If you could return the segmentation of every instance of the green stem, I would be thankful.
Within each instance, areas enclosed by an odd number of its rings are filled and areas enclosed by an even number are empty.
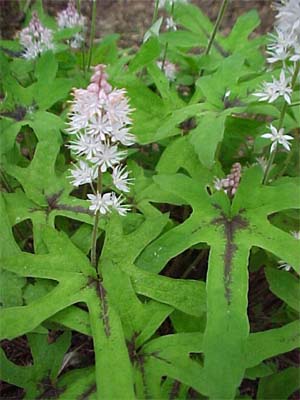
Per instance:
[[[82,69],[85,75],[86,70],[85,53],[85,38],[81,46],[82,60]],[[81,15],[81,0],[77,0],[77,9],[79,14]]]
[[[31,1],[32,0],[26,0],[23,10],[23,13],[26,14],[28,9],[29,9]]]
[[[159,0],[156,0],[155,2],[155,6],[153,15],[151,25],[152,26],[157,19],[158,15],[158,10]]]
[[[270,153],[266,169],[264,175],[262,183],[265,184],[268,182],[269,174],[276,154],[277,148],[278,147],[276,147],[273,152]],[[278,126],[278,131],[282,128],[284,120],[285,115],[288,108],[289,104],[285,101],[281,111]],[[292,78],[291,85],[292,90],[293,90],[296,83],[296,82],[300,67],[300,62],[297,62],[296,65],[294,73]],[[287,166],[286,164],[285,168],[285,170]]]
[[[96,16],[97,4],[97,0],[93,0],[92,13],[91,31],[90,34],[89,53],[88,63],[87,70],[91,69],[90,68],[92,57],[93,47],[93,43],[95,35]]]
[[[207,55],[209,54],[214,41],[216,35],[223,18],[224,15],[228,4],[228,0],[223,0],[222,4],[219,11],[218,16],[216,21],[207,46],[206,50],[204,54]],[[200,76],[202,76],[204,72],[203,68],[200,73]]]
[[[287,156],[283,164],[283,167],[281,171],[277,174],[277,178],[278,178],[284,175],[285,172],[292,158],[293,152],[291,151],[289,151]]]
[[[295,102],[289,105],[291,107],[297,106],[300,105],[300,101],[296,102]]]
[[[98,273],[97,266],[97,238],[99,221],[100,217],[100,214],[99,209],[96,213],[95,218],[92,235],[91,256],[91,262],[92,266],[97,270]],[[101,194],[102,190],[102,173],[100,167],[98,167],[98,171],[97,190],[97,194]]]
[[[168,40],[165,44],[163,56],[162,63],[162,69],[161,67],[162,72],[164,72],[166,59],[168,48]],[[173,1],[172,4],[171,8],[171,12],[170,14],[172,19],[173,19],[174,11],[175,1]]]

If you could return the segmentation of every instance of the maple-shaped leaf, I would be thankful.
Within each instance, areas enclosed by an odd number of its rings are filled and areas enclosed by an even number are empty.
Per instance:
[[[198,171],[198,178],[196,179],[181,173],[174,173],[174,169],[185,168],[175,163],[177,153],[167,152],[163,170],[164,174],[159,174],[153,178],[155,184],[150,197],[152,202],[163,202],[167,192],[169,200],[172,195],[177,200],[182,199],[181,204],[189,204],[193,210],[190,216],[182,223],[167,231],[147,247],[138,260],[138,264],[142,269],[159,273],[169,260],[198,243],[205,243],[210,246],[209,267],[206,284],[207,300],[207,323],[204,335],[203,350],[205,359],[203,372],[206,384],[205,394],[213,398],[232,398],[243,377],[246,366],[245,362],[246,346],[249,334],[249,324],[247,315],[248,269],[248,260],[251,248],[255,246],[265,249],[290,264],[299,272],[298,243],[292,236],[272,225],[268,219],[269,215],[278,211],[300,207],[299,200],[295,195],[298,187],[297,179],[282,179],[271,186],[262,186],[262,172],[258,166],[244,172],[239,188],[231,204],[225,193],[218,192],[212,195],[206,190],[211,181],[211,174],[199,164],[194,166],[194,176]],[[183,149],[185,139],[180,139]],[[168,175],[168,165],[172,171]],[[222,381],[222,385],[214,384]]]
[[[1,337],[11,339],[34,330],[49,319],[64,326],[93,336],[96,360],[96,380],[99,393],[114,398],[122,392],[130,399],[133,395],[133,385],[131,367],[135,369],[137,375],[141,376],[142,372],[134,357],[136,350],[155,333],[162,323],[175,308],[192,315],[199,316],[205,312],[205,286],[198,282],[176,280],[143,271],[135,266],[134,262],[147,245],[159,235],[169,218],[148,205],[144,205],[145,217],[139,218],[139,224],[127,234],[124,230],[121,217],[113,214],[110,221],[106,226],[106,236],[99,264],[103,276],[100,280],[84,253],[71,242],[67,235],[43,224],[40,232],[45,248],[43,253],[34,254],[18,251],[9,251],[1,261],[3,269],[20,277],[52,281],[53,285],[48,286],[47,291],[40,291],[40,296],[34,296],[34,287],[30,296],[26,296],[27,302],[24,306],[10,307],[1,310]],[[122,376],[118,386],[111,387],[110,376],[112,372]],[[14,243],[8,220],[3,230],[10,243]],[[80,301],[87,304],[88,312],[75,307]],[[137,294],[141,294],[147,301],[139,299]],[[117,367],[112,366],[118,358]],[[198,302],[193,300],[197,294]]]

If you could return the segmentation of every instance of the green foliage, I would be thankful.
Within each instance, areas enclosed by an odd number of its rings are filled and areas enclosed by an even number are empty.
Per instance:
[[[217,33],[209,55],[205,50],[214,25],[197,6],[178,2],[167,9],[179,25],[177,30],[160,33],[163,19],[157,17],[138,50],[118,48],[119,34],[110,34],[93,45],[92,64],[107,64],[108,80],[113,86],[126,89],[133,112],[133,131],[139,144],[130,150],[128,164],[135,181],[128,195],[133,210],[124,217],[113,213],[100,219],[98,233],[97,271],[91,264],[90,257],[94,217],[88,207],[84,187],[74,190],[68,179],[72,156],[65,146],[66,123],[71,88],[87,87],[91,73],[86,64],[87,48],[74,51],[65,44],[80,29],[70,28],[58,31],[55,21],[43,11],[42,0],[34,6],[44,24],[54,30],[55,48],[30,61],[22,58],[18,41],[1,41],[0,67],[1,85],[0,168],[3,191],[0,201],[1,237],[0,339],[4,340],[0,363],[1,380],[24,390],[26,399],[55,397],[61,399],[188,399],[193,388],[199,398],[220,399],[241,398],[239,389],[243,379],[258,380],[257,399],[286,399],[299,389],[298,373],[288,353],[299,349],[299,242],[290,232],[299,230],[299,191],[297,137],[289,157],[279,150],[268,184],[262,184],[263,171],[257,160],[264,152],[267,141],[259,137],[266,132],[266,120],[278,125],[282,109],[280,101],[270,104],[258,102],[252,94],[263,81],[279,75],[279,70],[267,71],[261,48],[267,38],[253,33],[260,23],[257,11],[251,11],[239,17],[227,36]],[[241,179],[234,195],[217,190],[214,180],[227,174],[235,162],[243,164]],[[275,307],[262,318],[255,313],[265,313],[260,297],[253,308],[252,292],[256,289],[255,273],[262,275],[258,288]],[[299,130],[298,107],[292,106],[282,119],[288,132]],[[29,345],[27,357],[22,366],[9,351],[21,338]],[[165,57],[177,65],[176,77],[171,81],[158,64]],[[290,272],[276,268],[279,260],[289,265]],[[87,359],[81,353],[92,340]],[[286,369],[277,368],[283,354]],[[33,11],[28,10],[26,24]]]

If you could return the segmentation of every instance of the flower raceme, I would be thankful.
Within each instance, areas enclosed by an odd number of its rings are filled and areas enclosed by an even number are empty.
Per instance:
[[[36,12],[32,12],[32,18],[28,26],[22,30],[19,35],[19,39],[21,44],[24,48],[23,57],[27,59],[34,59],[47,50],[54,49],[53,38],[52,30],[46,28],[42,25]]]
[[[98,178],[99,174],[107,173],[111,175],[112,186],[118,191],[126,193],[130,191],[129,187],[133,179],[129,178],[129,171],[120,163],[126,158],[127,152],[118,146],[132,146],[135,142],[135,136],[129,132],[132,121],[130,117],[131,109],[124,89],[113,89],[107,80],[106,67],[102,65],[94,66],[94,71],[87,89],[73,89],[74,98],[69,115],[68,132],[74,139],[69,142],[68,146],[78,161],[71,170],[71,182],[76,187],[89,183],[94,193],[87,196],[91,204],[89,209],[95,213],[99,212],[104,215],[114,209],[121,215],[125,215],[130,207],[123,204],[122,194],[118,196],[113,192],[102,193],[102,188],[95,189],[94,183]]]
[[[77,27],[84,31],[86,19],[84,16],[80,15],[76,8],[74,0],[69,0],[67,8],[58,13],[56,18],[59,29],[69,28],[73,28]],[[80,48],[84,40],[84,36],[82,32],[78,32],[73,36],[69,42],[71,47],[75,49]]]

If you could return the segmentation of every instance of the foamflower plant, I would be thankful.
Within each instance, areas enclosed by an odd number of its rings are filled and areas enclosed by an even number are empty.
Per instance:
[[[89,86],[85,89],[74,89],[73,94],[74,98],[69,115],[69,126],[67,130],[72,138],[68,145],[77,161],[70,172],[71,183],[76,187],[86,184],[89,184],[93,194],[89,194],[87,198],[91,201],[90,210],[104,214],[114,209],[121,215],[125,215],[129,207],[122,203],[122,195],[118,196],[112,192],[102,193],[103,187],[97,187],[95,181],[99,180],[102,174],[106,172],[110,173],[113,185],[118,191],[129,192],[129,184],[132,183],[127,170],[121,163],[126,157],[127,153],[123,148],[135,144],[135,137],[130,132],[131,119],[130,115],[131,111],[125,89],[113,89],[107,81],[107,76],[104,65],[97,65],[94,70]]]
[[[68,145],[77,161],[69,173],[72,184],[76,187],[88,184],[92,192],[86,195],[90,204],[89,209],[96,215],[92,243],[92,264],[96,265],[96,241],[99,216],[107,214],[114,210],[123,217],[129,210],[129,206],[125,204],[123,195],[110,190],[102,185],[102,176],[105,172],[111,175],[112,187],[119,192],[128,193],[132,181],[126,168],[122,163],[127,155],[125,148],[135,143],[135,137],[130,132],[131,120],[130,116],[131,110],[125,89],[113,89],[107,80],[106,67],[102,65],[94,66],[94,72],[91,78],[90,83],[86,89],[74,89],[73,93],[74,99],[72,103],[67,131],[72,138]]]

